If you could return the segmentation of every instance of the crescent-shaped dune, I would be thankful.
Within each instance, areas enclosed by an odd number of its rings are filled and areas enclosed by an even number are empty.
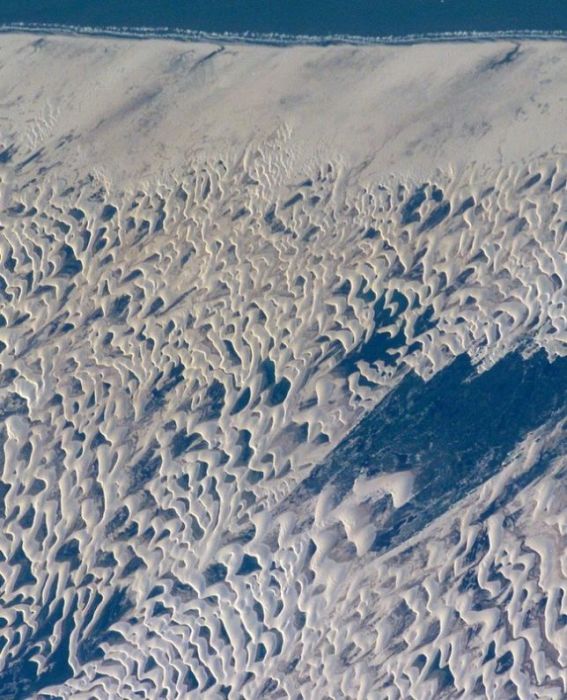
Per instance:
[[[567,45],[560,42],[501,42],[384,46],[273,47],[12,34],[0,41],[0,698],[248,698],[418,700],[461,698],[561,700],[567,696],[566,422],[567,368]]]

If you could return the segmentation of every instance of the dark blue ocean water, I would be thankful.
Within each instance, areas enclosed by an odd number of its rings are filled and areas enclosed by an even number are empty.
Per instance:
[[[456,34],[473,38],[477,35],[543,35],[567,32],[567,3],[562,0],[310,0],[178,0],[3,0],[0,4],[0,25],[53,25],[53,30],[73,27],[80,30],[108,31],[111,27],[123,33],[139,34],[141,27],[161,35],[165,30],[178,36],[226,34],[249,41],[275,41],[285,43],[306,40],[329,41],[349,38],[403,40],[453,38]]]

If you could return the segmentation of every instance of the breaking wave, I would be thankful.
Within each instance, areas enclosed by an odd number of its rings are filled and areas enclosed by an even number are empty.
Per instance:
[[[495,31],[465,31],[413,34],[402,35],[370,36],[343,34],[319,35],[244,32],[240,33],[226,32],[211,32],[179,28],[99,26],[88,26],[42,23],[0,23],[0,32],[9,33],[23,33],[101,36],[129,39],[166,39],[178,41],[267,45],[283,46],[306,45],[320,46],[345,44],[360,45],[405,45],[423,43],[498,41],[523,41],[536,40],[541,41],[566,40],[567,31],[517,30]]]

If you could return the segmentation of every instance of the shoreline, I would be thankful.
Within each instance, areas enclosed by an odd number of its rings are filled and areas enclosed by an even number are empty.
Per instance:
[[[319,35],[298,35],[282,33],[266,33],[248,32],[244,33],[222,32],[211,32],[179,28],[159,27],[122,27],[109,25],[98,27],[44,23],[9,23],[0,25],[0,35],[23,34],[100,38],[154,40],[158,39],[188,43],[215,43],[277,47],[283,48],[308,46],[315,47],[346,46],[407,46],[431,44],[463,43],[467,44],[486,43],[495,43],[505,41],[532,42],[567,41],[567,31],[511,30],[488,32],[464,31],[399,35],[370,36],[345,34]]]

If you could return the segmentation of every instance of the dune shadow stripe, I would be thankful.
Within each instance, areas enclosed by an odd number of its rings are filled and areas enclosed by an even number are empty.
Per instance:
[[[564,415],[567,392],[567,358],[560,358],[550,363],[542,350],[525,360],[517,352],[509,354],[484,373],[477,375],[468,357],[464,354],[426,383],[412,373],[341,442],[327,460],[313,470],[297,489],[294,500],[303,500],[319,493],[328,484],[332,484],[339,500],[347,496],[357,477],[411,470],[415,473],[414,495],[408,503],[391,513],[377,534],[374,544],[375,551],[386,551],[411,537],[496,473],[507,456],[526,434],[555,416]]]

